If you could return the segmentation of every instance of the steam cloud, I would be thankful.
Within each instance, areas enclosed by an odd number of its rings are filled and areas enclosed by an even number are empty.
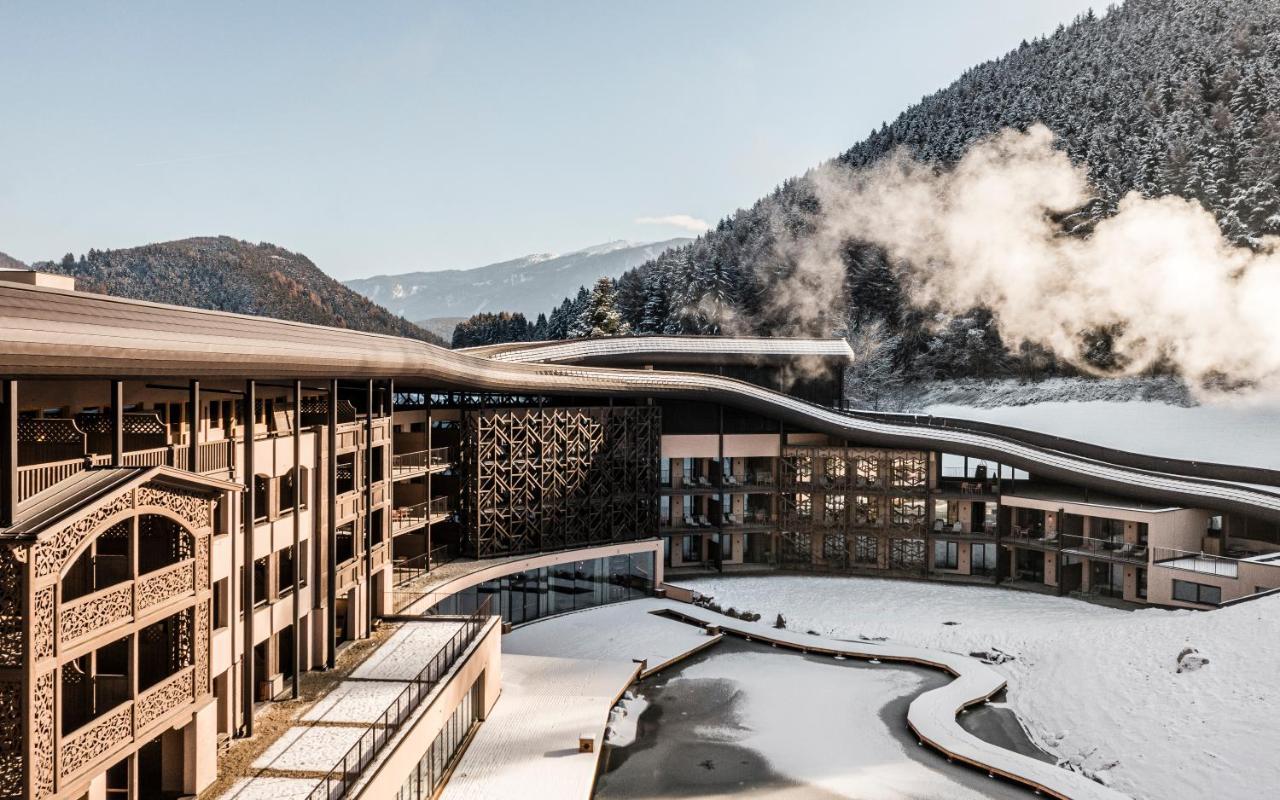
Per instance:
[[[1274,388],[1280,385],[1280,239],[1265,239],[1256,251],[1227,243],[1211,214],[1195,202],[1173,197],[1147,199],[1133,192],[1086,237],[1067,235],[1053,218],[1079,208],[1092,197],[1086,171],[1053,147],[1053,133],[1039,124],[1024,133],[1009,129],[975,144],[953,170],[940,171],[898,152],[869,169],[825,168],[812,175],[822,209],[815,234],[802,244],[782,244],[796,268],[777,299],[794,309],[815,309],[823,298],[840,297],[844,271],[839,249],[850,239],[876,242],[905,267],[904,283],[914,304],[957,315],[981,304],[993,311],[1007,346],[1029,341],[1048,347],[1062,359],[1088,370],[1081,358],[1083,334],[1101,329],[1121,330],[1113,345],[1123,372],[1133,375],[1160,361],[1174,365],[1194,386],[1226,379]]]

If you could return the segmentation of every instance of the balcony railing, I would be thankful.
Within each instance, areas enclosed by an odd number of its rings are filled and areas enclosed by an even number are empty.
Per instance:
[[[430,522],[439,521],[449,516],[451,512],[449,506],[449,497],[441,496],[430,501],[426,501],[412,505],[394,508],[392,512],[392,535],[420,527]]]
[[[1143,564],[1147,563],[1148,548],[1146,544],[1126,543],[1121,540],[1101,539],[1072,534],[1063,534],[1062,539],[1062,547],[1073,554],[1096,558],[1105,558],[1109,560],[1120,560]]]
[[[413,452],[393,455],[392,460],[393,475],[413,474],[446,467],[449,465],[449,447],[440,447]]]
[[[62,482],[89,468],[110,466],[112,456],[105,454],[87,454],[76,458],[22,465],[18,468],[19,500],[25,500]],[[187,469],[187,445],[168,445],[163,447],[129,451],[123,454],[123,465],[131,467],[166,466]],[[200,443],[197,455],[199,472],[207,474],[230,470],[234,464],[234,440]]]
[[[1238,560],[1202,553],[1162,547],[1151,547],[1152,565],[1162,567],[1233,579],[1238,577]]]
[[[349,795],[378,756],[396,736],[404,725],[483,630],[490,615],[490,598],[486,598],[479,608],[466,619],[462,626],[385,710],[364,732],[333,769],[329,770],[305,800],[338,800]]]

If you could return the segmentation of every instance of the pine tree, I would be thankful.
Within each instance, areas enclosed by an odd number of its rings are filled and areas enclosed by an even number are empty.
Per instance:
[[[623,319],[616,306],[616,288],[612,279],[602,276],[597,281],[591,293],[586,307],[583,312],[579,328],[587,330],[586,335],[592,337],[614,336],[629,333],[629,327]]]

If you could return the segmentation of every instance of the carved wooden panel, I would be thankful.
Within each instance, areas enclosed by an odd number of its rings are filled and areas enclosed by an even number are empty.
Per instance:
[[[35,676],[31,700],[31,715],[34,723],[30,735],[29,751],[31,755],[31,779],[34,798],[41,798],[52,793],[54,789],[55,715],[55,702],[54,689],[56,672],[52,671]]]
[[[61,777],[65,778],[74,775],[90,765],[98,758],[119,744],[131,740],[133,735],[133,703],[126,703],[93,721],[62,742],[61,752]]]
[[[139,577],[136,586],[137,606],[139,613],[145,610],[161,604],[174,598],[190,594],[195,590],[195,560],[188,560]]]
[[[207,496],[184,490],[150,484],[146,484],[138,489],[138,507],[152,506],[166,509],[189,523],[189,527],[196,531],[209,527],[211,523],[210,501]]]
[[[196,539],[195,554],[195,580],[197,591],[211,587],[210,565],[212,537],[207,535]]]
[[[90,514],[66,526],[35,546],[35,575],[40,577],[57,573],[71,553],[75,551],[110,518],[132,507],[132,494],[127,492],[99,507]]]
[[[188,668],[171,676],[155,686],[151,687],[139,696],[135,704],[136,730],[141,731],[167,714],[191,703],[195,698],[195,692],[193,688],[194,671]]]
[[[24,775],[25,745],[24,736],[25,706],[21,681],[0,681],[0,798],[17,798],[22,796],[24,789]]]
[[[54,615],[55,595],[55,586],[49,586],[35,592],[33,603],[31,625],[32,632],[31,643],[31,658],[36,661],[53,656],[55,651]]]
[[[130,618],[133,612],[133,583],[125,583],[65,605],[61,608],[59,629],[60,644],[65,645],[76,641],[97,631]]]
[[[9,667],[18,667],[22,665],[24,656],[23,649],[24,632],[23,609],[23,572],[26,566],[18,557],[19,553],[17,548],[12,546],[0,546],[0,666]]]
[[[208,600],[198,603],[195,609],[195,655],[194,691],[196,696],[201,696],[210,692],[210,604]]]

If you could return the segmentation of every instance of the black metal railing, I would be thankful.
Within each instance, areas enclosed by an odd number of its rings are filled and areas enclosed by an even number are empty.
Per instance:
[[[307,796],[307,800],[335,800],[346,797],[383,750],[391,741],[481,632],[490,616],[490,597],[486,599],[464,622],[462,627],[441,649],[373,723],[363,733],[342,758]]]

